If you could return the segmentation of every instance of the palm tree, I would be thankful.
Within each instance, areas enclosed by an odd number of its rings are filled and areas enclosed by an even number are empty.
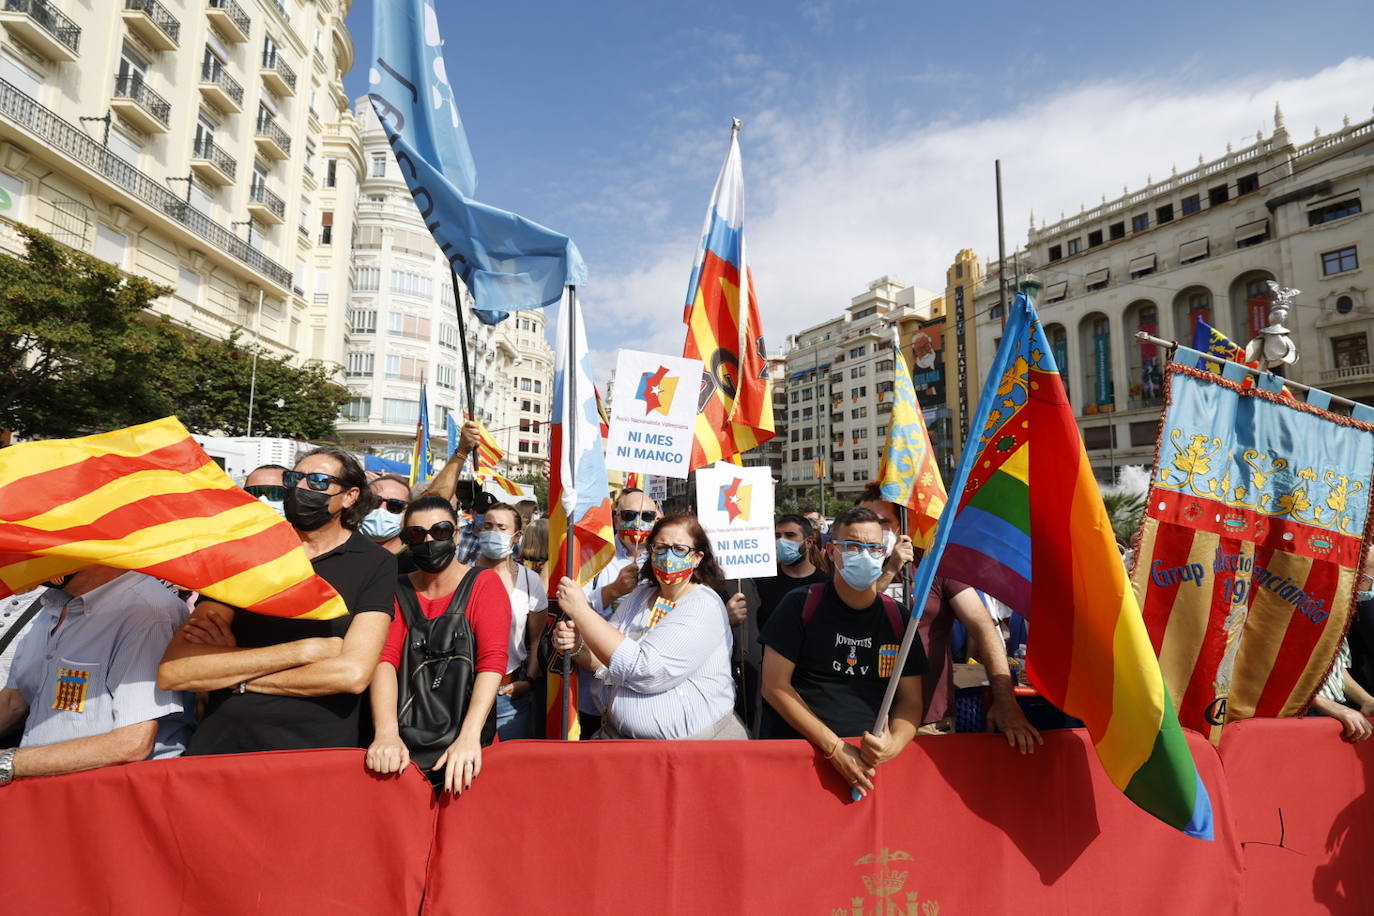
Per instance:
[[[1123,544],[1129,544],[1139,528],[1145,512],[1145,497],[1142,493],[1113,490],[1102,493],[1102,497],[1116,540]]]

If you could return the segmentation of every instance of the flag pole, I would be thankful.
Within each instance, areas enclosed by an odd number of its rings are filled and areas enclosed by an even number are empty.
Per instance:
[[[1001,171],[1000,159],[996,159],[995,164],[995,177],[999,259],[998,263],[999,303],[1000,310],[1005,320],[1006,310],[1006,286],[1004,277],[1006,256],[1005,251],[1005,241]]]
[[[460,282],[455,269],[450,265],[451,282],[455,301],[455,308],[459,331],[461,358],[469,419],[476,419],[476,410],[466,331]],[[472,452],[474,477],[480,469],[478,448],[474,448]],[[457,450],[458,442],[449,443],[450,455]],[[461,429],[458,437],[461,441]]]
[[[576,353],[576,287],[568,284],[565,306],[568,310],[568,323],[567,358],[564,363],[564,418],[574,416],[577,408],[576,383],[578,367],[575,362]],[[572,655],[564,652],[561,663],[562,668],[561,700],[563,740],[569,740],[571,728],[571,698],[570,681],[572,674]],[[575,518],[565,509],[567,524],[564,547],[565,574],[576,582],[577,572],[574,567],[575,555]],[[565,449],[569,457],[568,466],[573,469],[575,481],[576,443],[577,422],[564,422]],[[574,481],[563,481],[564,492],[570,484]]]

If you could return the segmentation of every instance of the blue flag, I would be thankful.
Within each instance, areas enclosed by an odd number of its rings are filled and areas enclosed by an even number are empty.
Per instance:
[[[519,216],[472,200],[476,187],[476,171],[445,67],[436,14],[431,0],[389,0],[385,13],[374,11],[373,38],[374,60],[369,69],[369,97],[420,213],[440,249],[472,293],[478,318],[486,324],[497,324],[515,310],[546,307],[560,300],[566,285],[583,286],[587,269],[574,243],[567,237]]]
[[[457,426],[454,416],[454,412],[450,410],[447,414],[446,419],[447,450],[450,457],[458,447],[459,439],[459,435]]]
[[[430,435],[426,389],[423,382],[421,386],[416,440],[412,453],[410,481],[411,486],[429,479],[434,475],[433,461],[429,443]]]

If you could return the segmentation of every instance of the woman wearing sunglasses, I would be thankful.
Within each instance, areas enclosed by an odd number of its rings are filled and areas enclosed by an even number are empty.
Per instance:
[[[565,576],[558,586],[558,600],[565,617],[555,629],[554,646],[561,652],[572,652],[576,664],[595,675],[603,718],[597,737],[651,739],[745,739],[747,734],[734,712],[735,692],[730,663],[730,630],[725,606],[716,592],[723,580],[705,532],[693,516],[683,514],[662,519],[654,525],[647,540],[646,559],[639,571],[641,583],[622,600],[608,621],[592,610],[581,587]]]
[[[418,569],[399,580],[396,614],[371,681],[371,705],[376,735],[365,756],[366,768],[377,773],[400,773],[414,757],[438,789],[458,794],[471,787],[482,767],[481,747],[490,742],[495,724],[490,714],[506,667],[511,608],[505,585],[496,571],[472,568],[456,560],[457,518],[451,503],[441,496],[425,495],[411,503],[405,513],[400,534]],[[404,605],[412,596],[426,621],[435,621],[447,614],[461,615],[467,622],[458,624],[464,656],[471,661],[472,681],[460,685],[459,697],[466,700],[461,710],[452,708],[440,727],[428,727],[398,710],[398,704],[425,704],[420,692],[436,680],[422,671],[415,677],[420,662],[437,654],[438,631],[432,627],[422,640],[412,639]],[[452,662],[428,669],[444,676]]]
[[[187,748],[187,754],[217,754],[289,749],[362,746],[360,696],[369,683],[390,624],[396,579],[396,559],[356,530],[373,505],[360,464],[345,450],[330,445],[310,451],[282,476],[284,514],[297,533],[316,573],[336,589],[350,613],[329,621],[266,616],[204,599],[169,645],[159,669],[158,681],[168,689],[210,691],[208,710]]]

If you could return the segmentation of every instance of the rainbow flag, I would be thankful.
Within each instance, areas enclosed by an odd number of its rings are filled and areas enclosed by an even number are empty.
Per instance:
[[[1160,820],[1194,837],[1212,839],[1211,802],[1193,761],[1112,534],[1112,530],[1047,339],[1030,299],[1021,291],[1012,307],[970,429],[982,431],[966,447],[950,495],[955,512],[942,520],[931,554],[938,560],[947,539],[941,572],[982,590],[1024,614],[1032,624],[1027,656],[1030,680],[1048,701],[1084,721],[1107,775],[1128,798]],[[928,581],[934,573],[925,562],[919,569]]]
[[[763,348],[763,335],[756,296],[747,262],[743,231],[744,211],[744,184],[736,129],[732,131],[729,150],[715,186],[692,271],[684,312],[687,329],[682,356],[703,360],[702,409],[698,412],[690,470],[722,460],[728,461],[775,436],[771,389]]]
[[[140,571],[227,604],[267,615],[307,619],[332,619],[348,612],[333,587],[315,575],[297,533],[276,512],[242,490],[203,450],[175,417],[94,436],[27,443],[0,450],[0,597],[23,592],[45,581],[95,565]]]
[[[880,492],[883,499],[908,509],[909,533],[916,547],[928,549],[932,541],[936,524],[947,503],[947,496],[912,380],[900,348],[894,348],[895,363],[894,370],[893,408],[890,416],[886,444],[879,474]]]
[[[430,447],[430,430],[428,416],[426,387],[422,381],[420,396],[416,438],[413,448],[410,469],[409,482],[412,487],[417,483],[430,479],[434,474],[432,453]]]

